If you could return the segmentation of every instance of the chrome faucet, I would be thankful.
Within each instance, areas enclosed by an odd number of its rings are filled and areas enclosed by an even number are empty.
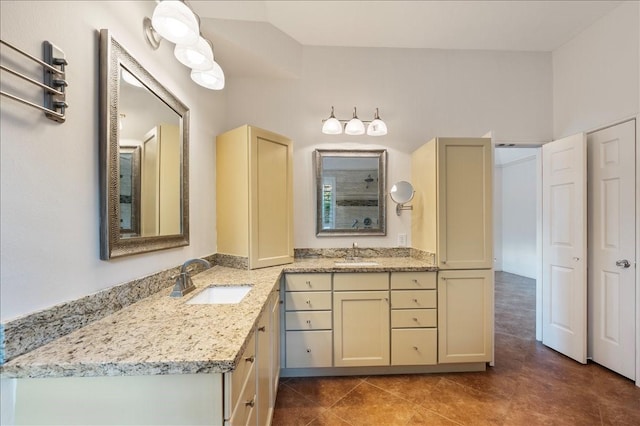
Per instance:
[[[169,295],[172,297],[181,297],[195,289],[195,285],[194,285],[187,269],[188,266],[195,263],[199,263],[203,265],[208,269],[211,268],[211,264],[208,261],[198,258],[188,260],[182,265],[181,270],[179,275],[172,277],[176,279],[176,281],[172,293]]]
[[[352,256],[352,260],[358,260],[359,256],[359,250],[357,242],[354,242],[352,245],[353,252]]]

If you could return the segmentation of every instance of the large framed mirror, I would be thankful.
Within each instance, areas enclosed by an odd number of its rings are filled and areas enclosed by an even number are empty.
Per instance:
[[[162,85],[129,54],[112,36],[108,30],[102,29],[100,33],[100,177],[101,199],[101,258],[106,259],[189,245],[188,175],[189,111],[187,107]]]
[[[386,235],[386,172],[387,154],[386,150],[315,150],[314,159],[316,174],[316,236],[323,236]]]

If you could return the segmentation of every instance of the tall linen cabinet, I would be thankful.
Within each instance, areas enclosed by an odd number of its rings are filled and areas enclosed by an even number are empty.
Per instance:
[[[216,204],[218,253],[233,256],[247,261],[248,269],[260,268],[293,262],[293,208],[292,169],[293,146],[292,141],[285,137],[247,124],[219,135],[216,139]]]
[[[419,250],[434,253],[438,269],[438,363],[493,362],[494,310],[494,287],[492,239],[492,146],[490,138],[435,138],[412,153],[412,183],[416,192],[414,197],[412,215],[412,246]]]

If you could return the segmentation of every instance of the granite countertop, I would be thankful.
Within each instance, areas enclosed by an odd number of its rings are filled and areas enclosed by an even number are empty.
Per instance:
[[[223,373],[234,369],[271,292],[278,289],[280,273],[331,272],[421,271],[437,271],[436,267],[426,262],[407,257],[366,258],[361,261],[376,261],[378,266],[336,266],[334,262],[344,260],[334,258],[298,259],[292,264],[253,270],[244,270],[216,266],[192,277],[197,289],[181,298],[169,298],[172,287],[167,288],[119,311],[3,364],[1,370],[3,378],[141,375],[210,373]],[[216,304],[188,305],[184,303],[210,285],[230,285],[247,284],[254,286],[239,304]]]

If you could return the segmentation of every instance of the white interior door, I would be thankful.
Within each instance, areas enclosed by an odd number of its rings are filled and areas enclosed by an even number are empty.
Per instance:
[[[631,379],[635,379],[635,201],[635,120],[623,123],[588,135],[589,183],[589,310],[589,352],[595,362]]]
[[[543,318],[543,343],[548,346],[582,363],[586,363],[587,306],[586,257],[586,228],[587,224],[586,185],[586,135],[582,133],[543,145],[542,149],[543,167],[543,274],[542,278]]]

